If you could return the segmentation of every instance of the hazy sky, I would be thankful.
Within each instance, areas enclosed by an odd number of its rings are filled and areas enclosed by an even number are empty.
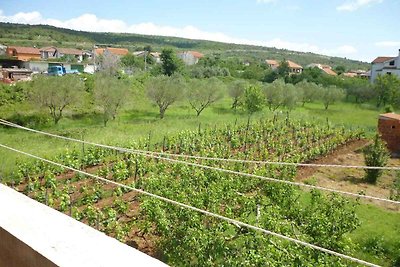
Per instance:
[[[0,21],[34,24],[46,24],[73,29],[91,31],[126,32],[191,38],[269,46],[307,52],[312,52],[369,61],[380,55],[397,55],[400,48],[400,0],[257,0],[212,0],[195,1],[171,0],[167,1],[155,0],[129,1],[125,0],[103,1],[84,1],[70,0],[66,1],[20,0],[0,0]]]

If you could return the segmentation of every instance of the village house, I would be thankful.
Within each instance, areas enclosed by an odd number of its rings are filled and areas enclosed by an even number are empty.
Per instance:
[[[279,66],[279,62],[276,60],[267,60],[265,61],[268,66],[273,70],[276,70]]]
[[[71,57],[75,58],[78,62],[81,62],[83,59],[83,51],[78,49],[70,48],[58,48],[57,51],[57,56],[58,58],[67,57]]]
[[[70,48],[66,48],[48,47],[40,48],[41,58],[46,60],[51,59],[58,59],[64,57],[70,57],[76,59],[80,63],[83,59],[83,51],[78,49]]]
[[[157,52],[151,52],[150,55],[152,56],[156,63],[160,64],[161,62],[161,53]]]
[[[309,68],[317,68],[321,70],[326,74],[333,76],[337,76],[337,73],[333,71],[331,66],[327,65],[320,64],[316,63],[312,63],[306,66]]]
[[[8,46],[10,47],[7,47],[6,53],[8,56],[18,60],[26,61],[33,60],[40,60],[41,56],[40,50],[36,48],[30,47]]]
[[[343,76],[353,78],[357,77],[360,78],[369,79],[371,71],[359,70],[351,70],[342,74]]]
[[[52,47],[44,47],[40,49],[41,57],[41,58],[46,60],[48,59],[57,58],[56,53],[57,49],[58,48],[50,46]]]
[[[285,61],[288,63],[289,69],[289,73],[292,74],[298,74],[302,73],[303,69],[303,67],[292,61],[288,60]],[[280,63],[279,61],[275,60],[265,60],[266,64],[273,70],[275,70],[279,67]]]
[[[96,56],[97,56],[109,53],[110,54],[121,57],[121,56],[125,56],[125,55],[129,54],[129,53],[128,49],[124,48],[119,48],[108,47],[104,48],[96,48],[95,51]]]
[[[370,82],[374,82],[378,75],[386,75],[384,74],[393,75],[397,75],[400,79],[400,48],[396,57],[378,57],[372,62],[371,71]]]
[[[152,57],[155,63],[161,63],[161,59],[160,57],[161,53],[157,52],[152,52],[148,53],[148,51],[136,51],[132,53],[135,56],[140,57],[144,57],[146,55]]]
[[[197,64],[200,58],[201,58],[205,56],[201,53],[196,51],[186,51],[178,53],[178,57],[181,58],[186,65],[192,65]]]

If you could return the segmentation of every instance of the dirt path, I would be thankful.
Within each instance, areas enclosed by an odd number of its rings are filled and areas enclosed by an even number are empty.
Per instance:
[[[395,171],[385,171],[383,175],[379,179],[377,185],[373,185],[363,182],[364,170],[360,169],[326,168],[322,167],[318,168],[312,167],[300,167],[296,179],[298,181],[305,182],[324,187],[356,193],[362,192],[368,195],[385,198],[390,198],[390,189],[396,175]],[[333,152],[312,162],[312,163],[323,164],[354,165],[365,165],[363,155],[361,150],[368,144],[368,140],[364,139],[352,142],[337,149]],[[393,210],[400,211],[400,206],[379,201],[362,200],[363,202],[372,203]],[[391,158],[389,161],[388,166],[400,166],[400,159],[396,158]]]

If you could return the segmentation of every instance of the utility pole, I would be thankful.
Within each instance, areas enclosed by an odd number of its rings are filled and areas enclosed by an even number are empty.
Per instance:
[[[146,72],[147,68],[147,56],[148,52],[146,49],[144,52],[144,69]]]
[[[93,46],[93,58],[94,70],[94,74],[96,71],[96,49],[97,47],[95,43]]]

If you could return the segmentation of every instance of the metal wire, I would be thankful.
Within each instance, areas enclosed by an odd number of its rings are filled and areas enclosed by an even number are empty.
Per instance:
[[[265,234],[273,236],[307,247],[332,255],[354,262],[360,264],[367,266],[376,267],[380,267],[378,265],[331,250],[309,243],[296,239],[277,233],[230,218],[195,207],[179,202],[142,190],[113,181],[102,177],[79,170],[53,161],[48,160],[32,154],[1,144],[0,143],[0,147],[37,159],[78,173],[97,179],[101,181],[116,185],[139,193],[145,195],[185,208],[201,213],[205,215],[217,218],[228,222],[237,225],[261,232]]]
[[[190,162],[167,158],[163,156],[159,156],[146,153],[146,151],[125,148],[107,145],[99,144],[95,143],[67,137],[57,135],[45,132],[32,129],[14,124],[1,119],[0,120],[0,124],[6,124],[13,127],[22,129],[41,134],[57,138],[66,140],[95,146],[114,150],[126,153],[132,153],[144,156],[158,159],[176,163],[185,164],[191,166],[223,172],[231,174],[255,178],[266,181],[286,184],[325,191],[354,197],[367,199],[381,201],[394,204],[400,204],[400,201],[391,200],[389,199],[366,195],[362,194],[358,194],[350,192],[323,187],[285,180],[283,180],[252,174],[235,171],[227,169],[209,166],[196,163]]]

